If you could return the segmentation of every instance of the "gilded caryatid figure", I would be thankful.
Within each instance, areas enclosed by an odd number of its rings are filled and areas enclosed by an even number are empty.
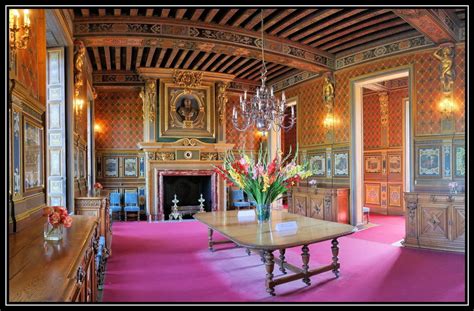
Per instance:
[[[334,100],[334,84],[331,78],[330,74],[326,74],[324,78],[323,94],[323,98],[328,111],[328,112],[332,111]]]
[[[440,78],[442,85],[442,91],[445,93],[451,93],[453,90],[453,84],[455,72],[454,71],[453,64],[454,52],[451,46],[444,46],[434,52],[434,57],[438,59],[441,63],[441,73]]]
[[[228,83],[221,82],[217,84],[218,92],[217,100],[218,104],[218,108],[219,120],[221,124],[223,124],[225,120],[225,110],[228,99],[226,95],[226,88],[227,90]]]
[[[80,89],[83,85],[83,78],[82,73],[84,61],[85,52],[86,50],[83,42],[79,40],[75,40],[75,47],[76,47],[74,55],[74,80],[75,92],[75,96],[78,97],[80,92]]]

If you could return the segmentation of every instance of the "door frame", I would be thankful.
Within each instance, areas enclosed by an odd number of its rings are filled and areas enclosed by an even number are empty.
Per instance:
[[[405,191],[411,191],[413,184],[413,174],[409,173],[413,170],[414,163],[413,158],[413,112],[413,69],[413,65],[406,65],[356,77],[350,80],[350,113],[351,127],[350,140],[351,157],[350,188],[352,193],[350,197],[351,215],[351,224],[356,226],[363,224],[363,213],[362,209],[364,202],[364,169],[363,114],[363,94],[362,89],[365,85],[382,81],[395,79],[404,77],[408,77],[408,96],[409,102],[407,107],[408,111],[405,111],[405,124],[404,128],[407,130],[404,136],[403,157],[404,161],[410,160],[404,164],[404,169],[405,179],[404,181]]]

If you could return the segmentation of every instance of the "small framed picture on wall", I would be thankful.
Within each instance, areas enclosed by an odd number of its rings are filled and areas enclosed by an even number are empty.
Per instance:
[[[124,157],[123,159],[124,163],[123,170],[123,176],[126,177],[138,177],[138,161],[137,157]]]
[[[119,177],[118,174],[118,168],[119,166],[118,157],[104,157],[105,166],[104,173],[104,177]]]

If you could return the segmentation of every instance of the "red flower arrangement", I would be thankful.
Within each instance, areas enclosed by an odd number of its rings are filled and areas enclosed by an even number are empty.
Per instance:
[[[55,228],[62,224],[63,226],[67,228],[71,227],[72,223],[72,217],[68,215],[66,208],[59,206],[48,206],[43,209],[43,214],[44,216],[48,216],[48,222]]]
[[[103,189],[103,186],[98,182],[96,182],[93,187],[96,189]]]

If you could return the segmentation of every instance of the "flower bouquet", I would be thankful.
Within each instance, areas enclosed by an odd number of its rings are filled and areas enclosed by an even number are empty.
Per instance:
[[[457,182],[449,182],[448,187],[449,185],[450,191],[450,193],[453,194],[457,194],[458,184]]]
[[[68,214],[66,208],[59,206],[48,206],[43,209],[43,215],[48,217],[48,221],[45,223],[44,230],[44,236],[45,240],[58,240],[62,239],[63,233],[63,227],[69,228],[72,224],[72,218]]]
[[[95,195],[100,196],[100,192],[102,188],[103,190],[103,186],[98,182],[96,182],[93,187],[94,187],[95,193]]]
[[[256,160],[241,152],[241,159],[235,159],[233,152],[228,152],[221,167],[216,167],[216,171],[227,181],[243,190],[247,195],[250,200],[255,202],[256,208],[257,219],[259,223],[265,222],[270,219],[271,211],[271,204],[283,194],[292,186],[301,180],[306,178],[312,175],[306,162],[300,165],[296,165],[297,151],[290,161],[291,153],[291,149],[287,156],[282,159],[281,155],[277,155],[269,164],[267,153],[262,153],[261,149]]]

